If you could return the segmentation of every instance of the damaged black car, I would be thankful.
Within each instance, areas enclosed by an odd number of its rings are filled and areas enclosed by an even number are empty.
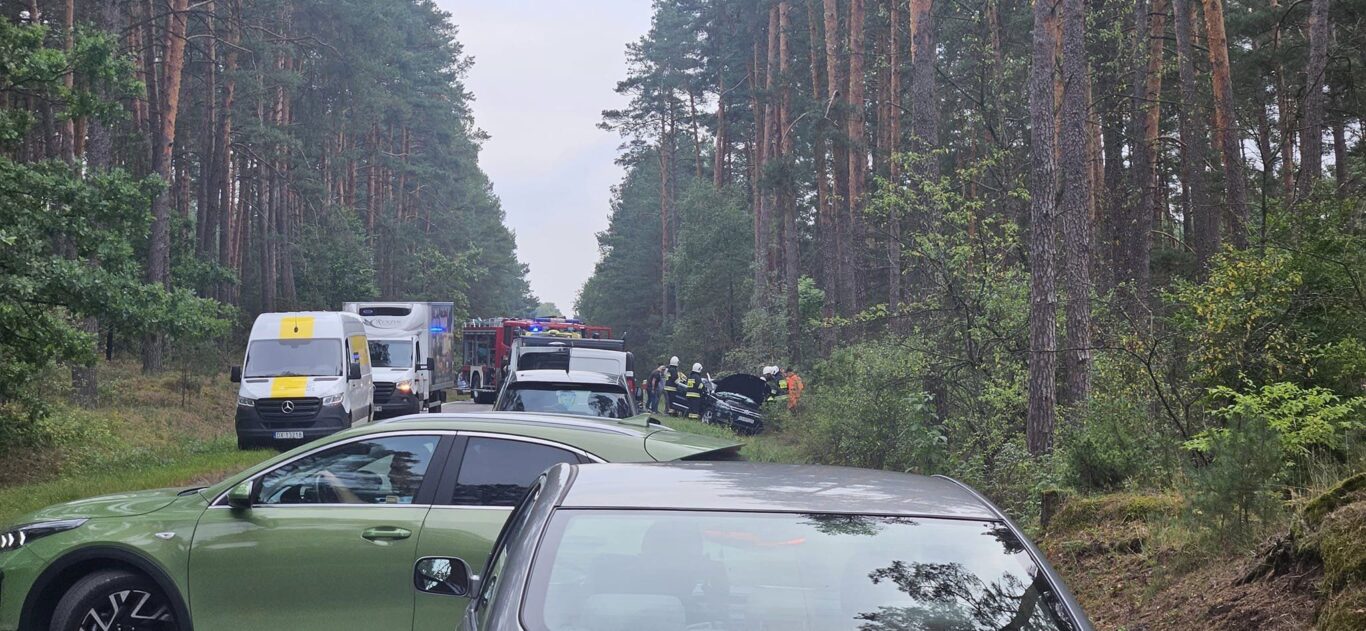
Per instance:
[[[709,383],[703,401],[701,414],[703,422],[710,424],[724,425],[743,435],[756,435],[764,430],[764,418],[760,408],[770,395],[768,385],[761,377],[751,374],[737,373]]]

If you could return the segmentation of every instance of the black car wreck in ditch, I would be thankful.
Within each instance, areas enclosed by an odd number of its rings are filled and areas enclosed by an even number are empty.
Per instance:
[[[764,418],[760,408],[769,396],[768,386],[762,378],[751,374],[739,373],[711,382],[704,397],[701,415],[703,421],[709,424],[727,425],[739,434],[752,435],[762,432],[764,428]]]

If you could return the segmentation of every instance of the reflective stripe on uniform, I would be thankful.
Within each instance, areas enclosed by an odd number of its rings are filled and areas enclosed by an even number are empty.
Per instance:
[[[699,392],[688,392],[686,396],[689,398],[699,398],[701,397],[701,393]]]

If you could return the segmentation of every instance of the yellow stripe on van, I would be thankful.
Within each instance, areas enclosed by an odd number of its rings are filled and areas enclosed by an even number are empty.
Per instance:
[[[311,316],[297,316],[295,317],[288,317],[281,320],[279,334],[279,339],[305,339],[313,337],[315,317]]]
[[[300,398],[306,396],[306,387],[310,377],[276,377],[272,379],[270,393],[270,398]]]

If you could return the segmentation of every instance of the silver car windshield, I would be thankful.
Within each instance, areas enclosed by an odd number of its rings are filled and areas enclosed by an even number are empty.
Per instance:
[[[617,387],[604,387],[561,384],[528,383],[512,385],[499,401],[497,409],[501,411],[511,411],[551,413],[608,418],[627,418],[632,416],[626,393]]]
[[[302,339],[298,340],[258,340],[250,343],[243,373],[245,377],[312,376],[337,376],[342,374],[341,341],[334,339]]]
[[[559,510],[552,520],[535,562],[522,615],[523,624],[537,631],[619,628],[670,630],[817,629],[827,631],[991,630],[1059,631],[1076,629],[1050,585],[1017,538],[1001,523],[960,520],[834,515],[658,511]]]

